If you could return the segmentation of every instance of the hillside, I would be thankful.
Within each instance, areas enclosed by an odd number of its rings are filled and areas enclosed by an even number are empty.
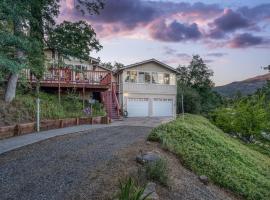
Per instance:
[[[186,115],[184,120],[180,117],[169,123],[161,125],[153,130],[149,138],[151,141],[159,141],[164,148],[176,154],[185,165],[186,166],[199,175],[205,175],[210,178],[210,180],[219,185],[230,190],[246,199],[252,200],[256,199],[267,200],[270,198],[270,160],[268,156],[264,155],[259,152],[252,149],[242,143],[238,140],[229,136],[212,124],[205,118],[197,115],[190,115]]]
[[[268,73],[266,74],[254,77],[241,81],[233,82],[229,84],[221,86],[215,87],[214,90],[220,94],[227,97],[231,97],[235,96],[238,92],[241,92],[242,95],[247,95],[252,94],[258,90],[258,89],[263,87],[266,83],[267,80],[270,80],[270,73]]]
[[[32,122],[35,121],[36,113],[36,98],[34,93],[28,92],[29,93],[18,92],[14,101],[11,104],[7,104],[1,99],[4,98],[0,96],[0,126],[5,126],[20,123]],[[68,95],[62,96],[61,104],[58,103],[58,96],[54,94],[44,93],[46,92],[40,92],[41,105],[40,103],[41,109],[41,120],[48,119],[54,119],[65,118],[80,117],[85,116],[83,110],[83,104],[81,100],[72,95]],[[100,104],[95,104],[93,107],[93,116],[102,116],[106,114]]]

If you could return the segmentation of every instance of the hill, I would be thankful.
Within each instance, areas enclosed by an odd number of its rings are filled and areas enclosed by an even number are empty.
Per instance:
[[[270,198],[270,158],[263,154],[250,148],[236,139],[229,136],[212,124],[205,118],[201,116],[186,114],[184,120],[180,117],[169,123],[161,125],[153,130],[149,136],[149,140],[160,142],[163,147],[179,156],[180,160],[189,168],[194,171],[199,175],[205,175],[209,177],[211,181],[225,188],[229,189],[235,193],[242,196],[246,199],[252,200],[256,199],[267,200]]]
[[[214,90],[220,94],[227,97],[231,97],[235,96],[238,92],[241,92],[242,95],[247,95],[252,94],[265,85],[267,80],[270,80],[270,73],[268,73],[266,74],[254,77],[241,81],[233,82],[229,84],[221,86],[215,87]]]

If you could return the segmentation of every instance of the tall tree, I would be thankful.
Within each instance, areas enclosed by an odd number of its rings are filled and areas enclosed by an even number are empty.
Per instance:
[[[102,47],[99,42],[96,38],[96,34],[94,30],[90,25],[83,21],[76,22],[74,23],[65,21],[57,26],[56,27],[49,36],[48,41],[48,46],[58,52],[58,54],[65,58],[73,57],[84,60],[89,60],[91,55],[88,53],[94,50],[99,51]]]
[[[198,55],[194,55],[190,63],[187,67],[180,65],[177,69],[179,73],[178,82],[178,92],[184,94],[186,110],[189,112],[206,112],[212,109],[220,101],[220,97],[212,91],[214,84],[211,78],[213,75],[213,71],[209,69],[207,65],[204,62],[202,58]],[[178,108],[181,107],[180,99],[178,102]],[[193,105],[187,105],[191,103]]]
[[[18,75],[21,70],[27,66],[38,76],[42,75],[42,71],[44,64],[44,57],[43,53],[45,34],[52,32],[52,28],[55,23],[55,19],[59,12],[59,0],[1,0],[0,5],[0,24],[6,29],[0,29],[0,66],[6,69],[9,75],[5,96],[5,101],[10,102],[14,99],[16,91],[16,87],[18,79]],[[76,8],[84,14],[86,13],[91,14],[98,14],[100,9],[104,8],[104,0],[75,0]],[[12,27],[9,31],[8,27]]]
[[[26,31],[28,27],[28,20],[26,20],[30,18],[29,7],[29,3],[25,0],[16,0],[14,1],[2,0],[0,4],[0,21],[1,25],[0,34],[0,67],[7,73],[8,77],[8,81],[5,94],[5,101],[10,103],[15,96],[16,89],[18,77],[18,72],[22,69],[26,67],[27,61],[25,57],[25,53],[29,47],[29,39],[26,34]]]

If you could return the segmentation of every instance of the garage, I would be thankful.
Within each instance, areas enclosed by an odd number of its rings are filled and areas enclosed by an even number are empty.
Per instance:
[[[153,116],[157,117],[168,116],[172,116],[173,114],[173,101],[172,99],[160,98],[154,98],[153,101],[152,108]]]
[[[147,98],[128,98],[127,101],[127,108],[128,116],[131,117],[144,117],[148,116],[149,110],[149,99]]]

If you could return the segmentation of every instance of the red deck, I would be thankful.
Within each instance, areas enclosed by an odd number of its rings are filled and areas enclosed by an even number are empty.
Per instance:
[[[111,72],[103,71],[92,71],[90,70],[78,71],[67,68],[63,68],[65,69],[51,69],[46,72],[43,77],[40,81],[40,86],[43,87],[56,87],[67,88],[71,87],[82,88],[87,88],[106,89],[110,88],[111,84],[111,76],[112,76]],[[27,76],[30,83],[34,84],[38,81],[37,80],[34,76],[28,72]]]

